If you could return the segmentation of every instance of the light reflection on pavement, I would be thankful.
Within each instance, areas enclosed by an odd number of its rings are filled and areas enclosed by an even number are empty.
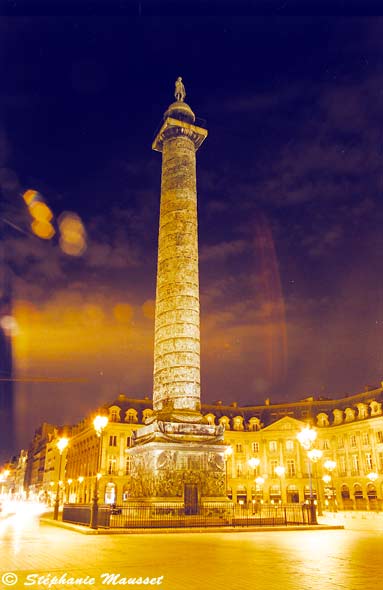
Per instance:
[[[242,590],[248,587],[261,590],[378,590],[381,586],[383,555],[383,532],[339,530],[320,531],[224,532],[157,534],[86,535],[47,524],[39,524],[37,515],[29,509],[0,521],[0,572],[16,572],[20,578],[16,590],[23,589],[26,575],[30,573],[61,575],[65,572],[71,577],[95,577],[94,589],[121,587],[125,585],[101,585],[101,573],[116,573],[121,577],[165,577],[160,587],[167,590]],[[52,585],[52,589],[85,588],[78,585]],[[47,588],[35,585],[31,588]]]

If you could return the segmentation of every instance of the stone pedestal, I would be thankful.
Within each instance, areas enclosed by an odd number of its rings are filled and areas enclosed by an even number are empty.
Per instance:
[[[156,421],[137,431],[130,453],[133,458],[130,482],[129,498],[138,502],[165,503],[179,503],[192,510],[192,506],[205,504],[206,502],[226,501],[224,452],[226,448],[223,444],[223,430],[221,426],[212,426],[205,424],[195,424]]]

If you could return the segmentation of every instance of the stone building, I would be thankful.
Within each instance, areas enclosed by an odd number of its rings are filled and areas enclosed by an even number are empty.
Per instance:
[[[383,489],[383,386],[375,389],[334,400],[309,398],[292,403],[272,404],[267,399],[264,405],[251,406],[225,405],[219,402],[209,405],[202,404],[202,413],[211,425],[223,424],[225,428],[224,442],[233,452],[226,456],[226,481],[227,495],[236,503],[259,502],[303,502],[310,497],[310,484],[312,492],[321,506],[333,509],[374,509],[382,507]],[[131,399],[122,394],[117,399],[101,408],[108,415],[109,421],[102,435],[99,490],[101,502],[120,504],[128,500],[131,459],[127,451],[132,443],[133,432],[143,427],[152,415],[151,399]],[[91,502],[95,478],[98,453],[98,442],[91,416],[72,428],[65,475],[68,499],[73,502]],[[308,455],[298,442],[297,434],[309,424],[317,430],[316,448],[323,453],[317,463],[311,463],[311,478]],[[335,462],[332,470],[326,469],[327,461]]]

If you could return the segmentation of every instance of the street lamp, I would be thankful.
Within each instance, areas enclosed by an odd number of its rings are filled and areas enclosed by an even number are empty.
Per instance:
[[[283,466],[276,466],[274,470],[275,473],[278,477],[280,481],[280,500],[282,504],[282,477],[284,476],[285,472],[285,467]]]
[[[57,447],[59,451],[60,457],[58,474],[58,478],[56,492],[53,520],[58,520],[59,504],[59,498],[60,486],[61,476],[62,456],[63,452],[68,445],[69,439],[64,437],[59,439],[57,443]]]
[[[255,479],[256,489],[256,510],[257,512],[259,508],[259,504],[263,504],[263,489],[262,487],[265,482],[265,481],[264,477],[260,476],[259,476]]]
[[[84,478],[83,476],[79,476],[78,479],[79,484],[78,485],[77,489],[79,502],[77,503],[83,503],[80,501],[84,498],[82,498],[81,487],[82,482],[83,484]],[[76,499],[77,501],[77,496]]]
[[[309,450],[307,454],[309,458],[315,465],[315,477],[316,483],[317,497],[318,515],[321,516],[323,515],[320,488],[317,465],[316,465],[323,455],[323,452],[318,449],[314,448]]]
[[[97,415],[94,420],[93,424],[96,434],[98,438],[98,448],[96,468],[96,473],[94,489],[94,493],[92,502],[92,506],[90,523],[90,527],[94,529],[98,529],[98,482],[101,477],[101,473],[99,473],[102,448],[102,433],[108,423],[108,418],[105,416]]]
[[[225,449],[224,453],[225,469],[226,493],[227,496],[228,494],[228,461],[231,456],[232,456],[233,452],[233,448],[230,446],[229,446]]]
[[[70,477],[67,481],[68,487],[67,497],[67,501],[69,501],[70,503],[71,495],[71,485],[73,481]]]
[[[375,482],[378,478],[379,477],[378,473],[374,472],[371,472],[367,474],[367,478],[372,482]]]
[[[317,436],[317,432],[313,429],[308,426],[303,429],[297,434],[297,438],[304,450],[309,451],[312,449],[314,441],[315,441]],[[308,456],[309,481],[310,497],[310,524],[317,524],[316,510],[313,498],[312,481],[311,464],[311,460]]]
[[[260,459],[257,457],[253,457],[248,460],[248,465],[252,470],[253,468],[253,477],[254,479],[257,475],[257,469],[260,464]],[[249,483],[249,487],[251,488],[250,491],[251,497],[252,495],[252,485],[251,487]],[[248,473],[248,478],[250,481],[250,476]]]
[[[248,462],[249,467],[253,469],[254,471],[254,477],[256,474],[256,470],[260,463],[260,459],[258,458],[253,457],[249,459]]]
[[[337,463],[333,460],[326,460],[323,465],[323,466],[329,473],[328,478],[329,478],[327,482],[326,481],[325,479],[326,475],[322,478],[324,482],[329,484],[330,484],[330,502],[331,510],[334,511],[336,506],[335,499],[335,489],[333,485],[332,473],[336,467]]]

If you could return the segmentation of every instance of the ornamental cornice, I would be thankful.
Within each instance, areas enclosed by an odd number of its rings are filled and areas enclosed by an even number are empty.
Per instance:
[[[201,127],[170,117],[168,117],[158,132],[153,142],[152,146],[153,150],[162,152],[164,141],[178,137],[186,137],[192,141],[196,150],[198,149],[208,134],[207,130]]]

